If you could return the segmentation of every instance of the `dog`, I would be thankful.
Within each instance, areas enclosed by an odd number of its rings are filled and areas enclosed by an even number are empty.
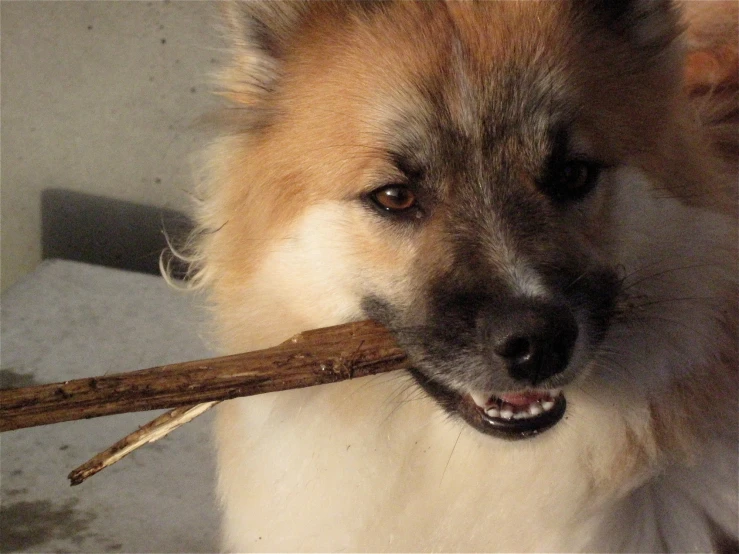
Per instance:
[[[411,371],[224,402],[217,417],[218,489],[223,508],[223,548],[228,551],[388,551],[701,552],[737,550],[737,153],[737,19],[735,2],[672,2],[668,0],[448,1],[328,1],[228,2],[222,6],[223,27],[230,46],[228,61],[217,76],[218,91],[229,104],[221,113],[222,133],[207,150],[197,230],[190,249],[191,286],[208,291],[218,343],[226,353],[270,347],[303,330],[368,319],[387,325],[414,362]]]

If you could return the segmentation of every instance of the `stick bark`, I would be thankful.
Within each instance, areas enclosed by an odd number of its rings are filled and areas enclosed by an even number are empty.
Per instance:
[[[409,367],[408,358],[384,327],[371,320],[304,332],[274,348],[242,354],[162,366],[138,371],[22,388],[0,390],[0,432],[41,425],[129,412],[181,407],[257,394],[330,383]]]
[[[192,406],[176,408],[158,417],[122,439],[104,451],[99,453],[89,460],[69,473],[68,478],[72,486],[79,485],[87,479],[120,460],[143,445],[157,441],[181,426],[202,414],[219,403],[217,400]]]

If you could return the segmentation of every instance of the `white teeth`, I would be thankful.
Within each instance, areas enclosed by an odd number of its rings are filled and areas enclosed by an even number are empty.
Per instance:
[[[477,406],[484,408],[488,403],[491,397],[491,394],[474,391],[470,393],[470,395]]]
[[[550,410],[555,406],[557,397],[558,397],[562,389],[552,389],[545,397],[526,405],[515,405],[505,402],[501,399],[491,394],[487,393],[471,392],[470,396],[478,407],[482,408],[489,417],[510,420],[518,420],[534,418]]]

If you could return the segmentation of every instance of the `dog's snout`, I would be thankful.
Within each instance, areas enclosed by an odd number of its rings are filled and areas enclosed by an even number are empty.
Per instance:
[[[503,312],[487,321],[487,337],[492,353],[504,366],[510,377],[517,381],[532,385],[536,385],[561,372],[567,368],[578,334],[578,327],[573,315],[568,307],[561,305],[522,303]]]

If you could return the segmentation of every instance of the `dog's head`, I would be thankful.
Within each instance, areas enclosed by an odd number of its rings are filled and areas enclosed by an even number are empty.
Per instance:
[[[589,378],[648,386],[671,379],[696,358],[709,359],[720,324],[716,315],[727,281],[718,261],[726,227],[705,196],[706,183],[718,178],[702,165],[710,158],[684,100],[678,16],[671,2],[660,0],[570,0],[559,2],[249,2],[228,4],[225,21],[236,54],[221,76],[224,92],[240,108],[226,113],[236,132],[216,145],[218,189],[213,190],[202,218],[203,279],[212,279],[224,336],[232,348],[253,347],[301,329],[371,316],[389,326],[416,362],[416,380],[444,406],[483,432],[514,438],[534,435],[556,424],[566,411],[566,388]]]

